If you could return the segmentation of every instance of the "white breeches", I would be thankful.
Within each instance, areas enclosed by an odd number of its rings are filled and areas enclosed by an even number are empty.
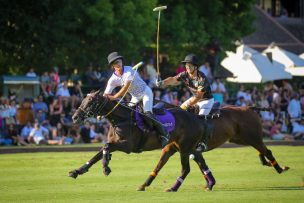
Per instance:
[[[132,105],[134,105],[138,103],[138,102],[142,100],[143,104],[143,108],[144,112],[145,112],[149,111],[153,113],[152,111],[153,105],[153,93],[150,87],[148,86],[146,86],[143,96],[138,98],[139,97],[133,97],[132,95],[131,101],[130,101]]]
[[[208,115],[210,112],[213,106],[214,102],[214,98],[212,98],[208,100],[204,100],[197,103],[197,104],[199,107],[199,115]],[[183,104],[188,105],[189,102],[191,98],[190,98],[184,102],[182,105],[183,105]]]

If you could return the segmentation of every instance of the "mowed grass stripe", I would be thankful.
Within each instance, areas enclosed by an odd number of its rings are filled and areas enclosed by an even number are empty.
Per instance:
[[[177,193],[167,193],[163,191],[172,186],[180,174],[181,168],[178,152],[172,157],[152,184],[145,192],[137,192],[136,188],[145,181],[149,174],[155,166],[160,156],[160,150],[139,154],[126,154],[114,151],[110,165],[112,172],[107,178],[103,175],[100,161],[92,167],[89,172],[75,179],[67,177],[69,171],[79,167],[92,157],[96,153],[88,152],[30,153],[0,155],[0,202],[120,202],[285,202],[303,202],[304,196],[304,147],[280,146],[271,146],[270,148],[281,166],[287,165],[292,168],[284,174],[277,174],[273,168],[261,166],[256,151],[249,147],[224,149],[220,148],[204,154],[205,158],[217,181],[213,192],[204,192],[203,188],[205,181],[194,161],[190,160],[191,166],[191,172]]]

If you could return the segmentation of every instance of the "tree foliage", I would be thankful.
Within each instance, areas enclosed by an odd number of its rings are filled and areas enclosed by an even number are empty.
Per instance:
[[[84,68],[91,62],[106,66],[106,55],[114,50],[121,51],[129,63],[139,61],[143,55],[143,50],[149,48],[155,48],[156,41],[157,13],[151,10],[158,5],[167,5],[168,9],[161,12],[160,37],[160,52],[169,54],[171,62],[176,65],[187,53],[192,52],[203,55],[203,49],[210,40],[216,38],[220,41],[223,47],[231,46],[231,42],[253,31],[251,27],[253,19],[250,9],[255,0],[193,0],[189,1],[183,0],[82,0],[75,1],[71,0],[45,0],[41,1],[29,0],[1,0],[0,5],[0,74],[16,73],[21,74],[25,73],[30,67],[34,67],[39,73],[56,65],[63,67],[79,67]]]

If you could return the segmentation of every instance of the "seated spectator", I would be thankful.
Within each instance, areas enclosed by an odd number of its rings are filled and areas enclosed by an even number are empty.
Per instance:
[[[12,122],[12,117],[10,117],[9,100],[7,98],[3,97],[1,98],[0,109],[0,116],[4,122],[4,127],[9,124],[12,123],[14,124],[14,122]]]
[[[50,89],[50,81],[51,83],[49,74],[46,70],[45,73],[44,71],[40,78],[40,87],[44,95],[44,96],[48,97],[50,92],[49,93]]]
[[[90,132],[90,124],[89,122],[85,122],[84,126],[81,127],[80,131],[81,139],[83,143],[91,143]]]
[[[50,75],[50,89],[49,94],[51,94],[51,96],[55,95],[57,91],[57,86],[59,85],[60,81],[59,70],[57,66],[56,66],[51,70]]]
[[[60,116],[63,111],[63,107],[61,103],[58,98],[54,97],[53,100],[49,106],[50,113],[49,116],[50,123],[52,126],[56,126],[59,121],[60,123]]]
[[[27,124],[29,122],[33,123],[34,121],[34,113],[32,109],[32,102],[29,100],[25,100],[17,110],[16,115],[16,119],[19,125],[23,126]]]
[[[265,108],[269,108],[270,106],[270,105],[267,99],[266,100],[267,92],[265,92],[261,94],[260,95],[257,100],[258,100],[257,102],[259,107]]]
[[[22,145],[24,146],[28,145],[28,144],[24,138],[19,134],[17,126],[13,124],[9,124],[8,127],[6,134],[7,138],[12,140],[12,144],[15,145]]]
[[[31,122],[27,122],[27,123],[23,128],[22,126],[21,133],[22,134],[20,134],[22,138],[25,142],[29,143],[29,138],[28,140],[31,131],[33,128],[32,124]]]
[[[93,124],[91,124],[90,127],[90,135],[91,143],[99,143],[103,141],[102,137],[103,139],[103,137],[101,133],[97,133],[96,130],[96,126]]]
[[[281,131],[282,126],[282,122],[281,121],[277,121],[271,128],[270,132],[271,136],[271,139],[276,140],[285,140],[290,141],[294,140],[294,137],[291,135],[287,134],[283,134]]]
[[[71,107],[72,111],[76,109],[77,109],[77,108],[80,104],[84,96],[83,97],[83,93],[81,89],[81,84],[78,80],[78,82],[75,82],[73,87],[72,87],[70,92],[71,96]]]
[[[37,75],[34,70],[34,68],[30,68],[28,72],[26,74],[27,77],[37,77]]]
[[[247,106],[251,106],[253,103],[252,99],[251,92],[248,88],[246,91],[245,89],[244,99]]]
[[[31,131],[28,138],[31,144],[32,143],[39,145],[47,144],[48,142],[48,135],[49,133],[46,128],[42,128],[40,124],[35,122],[34,127]]]
[[[292,122],[292,133],[295,139],[300,140],[300,139],[303,140],[304,138],[304,117],[300,118],[302,119]]]
[[[35,101],[34,101],[32,109],[33,109],[34,114],[34,118],[38,120],[39,123],[42,123],[46,118],[48,111],[48,105],[45,103],[42,95],[39,95]]]
[[[69,138],[70,136],[73,140],[74,145],[75,143],[79,143],[81,140],[80,130],[80,126],[79,125],[75,125],[73,124],[69,129],[68,127],[68,132]]]
[[[67,135],[67,131],[63,126],[61,122],[60,122],[56,124],[58,125],[57,126],[53,128],[52,135],[53,135],[52,140],[52,144],[57,144],[61,145],[66,144],[72,144],[73,142],[73,138],[72,138]],[[49,142],[50,144],[50,141]]]
[[[237,100],[235,104],[237,106],[246,106],[246,104],[245,100],[243,96],[242,96],[238,99]]]
[[[59,99],[59,103],[60,102],[62,103],[64,108],[68,108],[68,107],[70,103],[70,99],[71,95],[69,89],[68,90],[68,85],[67,81],[65,81],[60,85],[59,85],[57,90],[56,95]]]

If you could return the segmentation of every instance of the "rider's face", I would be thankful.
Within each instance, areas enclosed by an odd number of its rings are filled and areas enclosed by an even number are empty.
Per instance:
[[[119,59],[117,60],[112,63],[112,67],[116,70],[123,68],[122,67],[122,61],[123,60]]]
[[[194,70],[195,70],[195,66],[191,63],[186,63],[185,65],[186,69],[189,74],[193,74]]]

